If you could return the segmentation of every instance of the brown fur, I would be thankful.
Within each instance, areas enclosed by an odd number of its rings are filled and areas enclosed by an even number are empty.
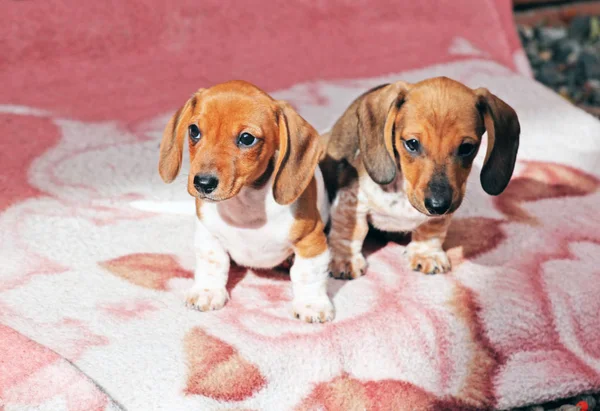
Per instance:
[[[331,216],[330,248],[332,252],[331,273],[337,279],[355,279],[363,274],[367,263],[360,252],[363,242],[368,232],[369,228],[366,217],[367,210],[359,204],[358,197],[359,188],[358,180],[346,181],[339,193],[338,204]],[[343,170],[340,180],[347,174],[355,174],[348,170]]]
[[[327,248],[327,239],[324,230],[324,225],[320,217],[317,205],[317,191],[316,180],[313,178],[306,189],[299,198],[296,204],[294,215],[296,220],[290,232],[290,237],[298,255],[304,258],[310,258],[322,254]]]
[[[393,182],[399,174],[402,179],[402,186],[412,206],[425,215],[430,215],[425,203],[435,179],[443,179],[452,190],[451,203],[445,215],[451,215],[460,205],[465,194],[466,182],[484,132],[488,132],[488,150],[480,181],[485,191],[493,195],[500,194],[509,182],[515,164],[520,130],[518,119],[513,109],[486,89],[473,90],[458,82],[444,77],[439,77],[412,84],[399,82],[375,88],[357,98],[335,124],[327,141],[327,160],[340,163],[345,161],[356,169],[359,177],[366,172],[376,184],[386,185]],[[337,231],[335,220],[343,218],[332,211],[332,237],[347,241],[362,241],[363,232],[344,228],[339,223]],[[347,205],[340,204],[338,209],[346,215],[355,215],[351,198],[340,198],[340,202],[349,201]],[[415,138],[420,143],[420,152],[416,154],[408,152],[403,142]],[[465,143],[473,144],[475,149],[470,156],[458,156],[458,148]],[[340,175],[325,177],[329,188],[334,187],[333,180],[339,185]],[[414,231],[418,240],[429,227]],[[446,225],[435,234],[442,239],[445,235]],[[327,164],[326,170],[337,170],[335,165]],[[337,245],[332,242],[331,247],[334,251]]]
[[[437,238],[443,241],[445,238],[451,219],[449,216],[443,216],[438,218],[433,218],[426,221],[426,223],[422,224],[413,231],[412,236],[412,240],[417,241],[424,241],[428,240],[432,238]]]
[[[274,197],[279,204],[289,204],[295,201],[306,188],[313,179],[314,173],[322,153],[323,148],[317,131],[297,113],[293,109],[290,105],[284,102],[278,102],[280,109],[278,116],[279,132],[279,154],[275,168]]]

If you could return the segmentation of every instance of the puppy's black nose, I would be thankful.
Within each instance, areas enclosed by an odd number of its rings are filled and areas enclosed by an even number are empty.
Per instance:
[[[206,174],[198,174],[194,176],[193,184],[195,188],[201,193],[208,194],[212,192],[217,188],[219,181],[217,177],[212,175]]]
[[[450,208],[451,204],[451,200],[447,198],[441,197],[428,197],[424,199],[424,204],[426,208],[431,214],[438,215],[444,214]]]

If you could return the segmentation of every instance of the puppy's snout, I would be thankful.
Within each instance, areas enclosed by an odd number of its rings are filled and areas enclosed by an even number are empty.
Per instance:
[[[436,215],[441,215],[447,212],[451,208],[453,195],[453,191],[446,176],[442,175],[431,180],[424,200],[424,204],[429,213]]]
[[[197,191],[204,194],[208,194],[212,192],[217,188],[219,181],[217,177],[213,175],[207,174],[198,174],[194,176],[193,183]]]

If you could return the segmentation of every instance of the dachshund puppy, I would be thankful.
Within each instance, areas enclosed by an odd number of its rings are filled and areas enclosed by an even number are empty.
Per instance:
[[[515,110],[484,88],[471,89],[460,83],[441,76],[410,85],[402,81],[377,87],[357,98],[334,125],[328,137],[326,162],[335,164],[335,175],[326,175],[337,191],[331,212],[331,229],[329,243],[332,254],[331,275],[337,278],[357,278],[364,273],[366,262],[361,251],[370,224],[384,232],[412,232],[412,240],[405,250],[412,270],[430,274],[445,272],[451,268],[449,260],[442,247],[452,215],[460,205],[465,194],[466,182],[484,132],[488,133],[488,147],[480,178],[483,189],[490,195],[497,195],[503,192],[512,176],[519,144],[520,125]]]
[[[308,322],[323,322],[333,320],[334,310],[326,291],[330,258],[324,227],[328,214],[328,202],[318,162],[323,150],[317,131],[285,102],[275,100],[254,85],[241,81],[232,81],[197,91],[173,116],[166,127],[160,148],[159,172],[163,180],[168,183],[174,180],[180,170],[184,142],[189,146],[191,166],[187,186],[188,193],[196,199],[197,222],[194,246],[196,257],[195,282],[187,297],[188,305],[202,311],[222,309],[229,297],[226,287],[231,258],[240,265],[256,268],[272,268],[294,255],[294,262],[290,270],[293,294],[293,311],[295,317]]]

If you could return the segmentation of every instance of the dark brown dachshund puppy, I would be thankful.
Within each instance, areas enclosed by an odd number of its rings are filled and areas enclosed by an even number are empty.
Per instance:
[[[441,76],[410,85],[402,81],[373,88],[355,100],[332,128],[327,145],[327,161],[337,163],[337,174],[333,176],[337,189],[331,215],[332,224],[329,241],[332,254],[331,273],[336,278],[357,278],[364,273],[366,262],[361,251],[370,224],[381,230],[391,232],[412,232],[412,240],[406,250],[410,266],[414,270],[431,274],[445,272],[451,268],[449,260],[442,247],[452,215],[460,205],[465,194],[466,182],[485,130],[488,134],[488,146],[484,165],[481,172],[481,185],[489,195],[497,195],[503,192],[512,176],[519,144],[520,125],[515,110],[483,87],[473,90],[458,82]]]

